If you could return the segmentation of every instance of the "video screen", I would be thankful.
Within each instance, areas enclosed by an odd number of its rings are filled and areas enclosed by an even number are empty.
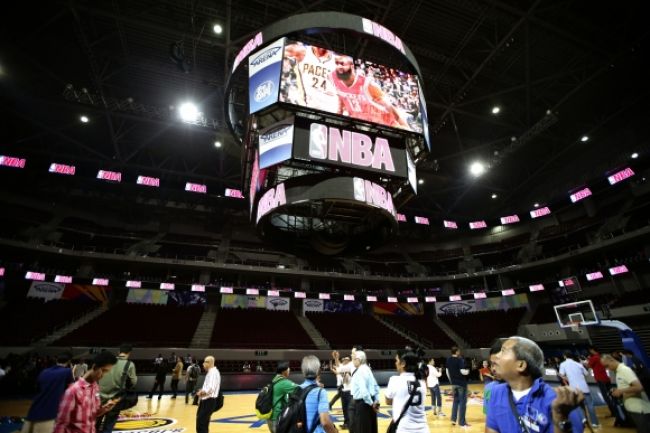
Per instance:
[[[348,56],[323,48],[296,41],[287,41],[284,51],[279,101],[349,117],[390,127],[399,128],[423,134],[423,125],[420,104],[419,88],[416,76],[401,71]]]

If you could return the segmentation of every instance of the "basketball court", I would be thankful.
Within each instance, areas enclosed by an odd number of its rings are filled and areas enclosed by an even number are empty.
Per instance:
[[[177,399],[171,399],[171,395],[164,395],[162,399],[140,397],[138,405],[134,407],[132,411],[124,412],[121,420],[116,424],[115,431],[138,433],[175,433],[195,431],[195,418],[197,406],[186,404],[183,397],[179,395]],[[241,392],[239,393],[226,393],[224,407],[212,416],[210,431],[224,433],[269,432],[265,421],[257,420],[253,410],[256,392]],[[427,405],[428,420],[431,431],[460,431],[476,433],[485,431],[485,417],[483,413],[482,385],[474,384],[469,386],[471,393],[468,399],[466,420],[471,425],[467,429],[451,425],[449,419],[452,403],[449,386],[442,386],[444,417],[434,417],[431,412],[431,407]],[[25,416],[30,404],[30,400],[14,400],[0,403],[0,416]],[[607,409],[603,406],[599,406],[597,412],[603,426],[598,433],[616,433],[630,430],[612,427],[615,418],[607,417]],[[389,408],[384,405],[379,411],[379,432],[385,432],[388,426],[391,413]],[[331,413],[337,426],[341,424],[343,419],[339,399]],[[17,424],[2,424],[0,428],[0,433],[8,433],[20,428]],[[331,389],[328,393],[330,399],[335,393]]]

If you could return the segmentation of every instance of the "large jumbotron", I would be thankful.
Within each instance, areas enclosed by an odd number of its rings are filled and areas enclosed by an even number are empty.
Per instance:
[[[388,29],[365,18],[347,14],[329,12],[296,15],[268,26],[248,41],[236,57],[226,91],[227,122],[237,142],[241,143],[244,191],[248,191],[251,218],[263,238],[286,246],[289,240],[309,242],[314,249],[323,254],[338,254],[353,244],[377,245],[386,241],[397,229],[397,207],[409,200],[417,191],[416,165],[429,151],[428,122],[418,65],[408,47]],[[308,38],[325,31],[353,33],[383,45],[386,52],[399,58],[400,69],[366,61],[307,42]],[[242,77],[248,69],[248,92],[241,92]]]

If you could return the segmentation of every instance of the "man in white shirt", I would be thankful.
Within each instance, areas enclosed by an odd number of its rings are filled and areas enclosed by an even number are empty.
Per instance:
[[[565,361],[560,364],[559,375],[573,388],[581,391],[584,396],[584,402],[586,406],[590,422],[594,428],[600,427],[599,422],[594,407],[593,399],[591,395],[589,386],[586,382],[585,377],[589,374],[583,365],[575,361],[573,354],[567,351],[564,354]],[[584,416],[588,416],[586,412]]]
[[[196,395],[199,397],[200,401],[196,417],[196,433],[209,433],[209,424],[211,415],[215,410],[220,389],[220,384],[221,380],[219,371],[215,365],[215,359],[211,356],[207,356],[203,363],[204,368],[207,372],[205,380],[201,389]]]
[[[367,364],[367,360],[365,352],[357,350],[352,357],[352,362],[356,368],[351,380],[351,395],[354,402],[354,408],[350,420],[351,424],[350,429],[352,433],[377,433],[377,415],[380,406],[379,399],[379,387],[370,368]]]
[[[344,357],[341,361],[339,358],[339,352],[334,350],[333,354],[334,364],[333,366],[336,373],[342,375],[342,386],[341,393],[342,407],[344,419],[344,423],[339,427],[342,429],[348,429],[350,424],[353,411],[353,401],[351,395],[351,389],[350,384],[352,376],[356,370],[356,368],[352,362],[350,362],[351,357]],[[356,352],[356,347],[352,347],[351,356],[353,356]]]
[[[604,354],[600,356],[602,365],[609,370],[616,373],[616,389],[612,389],[611,396],[624,399],[624,406],[629,415],[633,419],[639,433],[646,433],[650,432],[650,401],[641,383],[633,370],[617,360],[610,355]]]

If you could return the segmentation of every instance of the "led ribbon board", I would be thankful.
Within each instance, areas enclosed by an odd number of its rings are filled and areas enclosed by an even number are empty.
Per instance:
[[[256,219],[257,223],[266,215],[278,208],[287,205],[314,200],[345,200],[353,202],[361,202],[369,206],[375,207],[389,214],[395,223],[397,222],[397,213],[393,204],[391,194],[378,184],[361,178],[339,177],[324,180],[310,187],[300,186],[292,187],[290,181],[279,184],[265,192],[261,197],[258,203]]]

